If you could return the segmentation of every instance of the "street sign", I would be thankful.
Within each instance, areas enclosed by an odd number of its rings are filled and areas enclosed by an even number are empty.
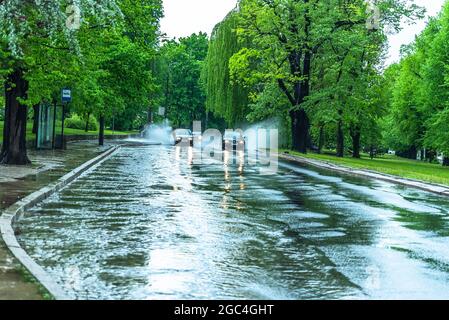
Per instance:
[[[71,102],[72,98],[71,91],[71,89],[70,89],[64,88],[66,89],[62,89],[62,101],[63,103],[67,103]]]
[[[166,109],[164,107],[160,107],[159,110],[159,114],[158,112],[159,116],[165,116]]]

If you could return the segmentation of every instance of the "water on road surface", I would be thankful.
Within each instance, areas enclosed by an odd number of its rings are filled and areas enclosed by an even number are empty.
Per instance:
[[[21,230],[20,241],[31,256],[51,274],[72,297],[79,299],[344,299],[449,298],[449,199],[388,183],[344,176],[282,161],[276,176],[261,176],[254,167],[227,166],[218,162],[206,165],[193,165],[173,147],[148,146],[144,147],[125,147],[108,161],[41,205],[32,210],[19,226]]]
[[[83,163],[105,151],[109,146],[100,147],[94,142],[82,141],[84,142],[70,142],[68,150],[29,150],[28,154],[33,164],[30,166],[8,166],[0,165],[0,212],[31,193],[42,188],[50,183],[55,181],[68,172],[79,166]],[[14,259],[4,243],[0,239],[0,300],[39,300],[43,298],[43,295],[36,284],[26,280],[21,269],[20,263]]]

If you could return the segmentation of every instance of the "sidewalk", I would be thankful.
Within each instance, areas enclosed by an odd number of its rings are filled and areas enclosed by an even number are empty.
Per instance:
[[[32,165],[28,167],[0,166],[0,213],[6,208],[10,206],[22,198],[33,192],[38,190],[61,177],[65,174],[98,155],[111,146],[98,147],[97,142],[89,142],[74,142],[68,144],[68,150],[62,151],[30,151],[29,155]],[[37,285],[29,282],[23,276],[20,271],[20,265],[13,258],[0,239],[0,300],[38,300],[43,298]]]

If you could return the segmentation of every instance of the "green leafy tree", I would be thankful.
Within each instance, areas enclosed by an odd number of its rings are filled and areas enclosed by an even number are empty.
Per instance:
[[[415,159],[418,151],[426,149],[430,161],[437,152],[445,152],[449,151],[445,142],[445,130],[444,125],[445,113],[448,100],[446,76],[447,54],[447,48],[448,30],[445,26],[447,19],[448,6],[446,5],[441,16],[431,20],[424,31],[419,35],[414,43],[404,48],[403,52],[404,56],[400,63],[391,67],[386,73],[385,77],[390,84],[390,111],[385,120],[385,136],[389,147],[394,148],[399,155]]]
[[[79,19],[79,23],[92,23],[91,27],[97,24],[113,21],[121,14],[115,0],[106,0],[99,3],[95,1],[83,0],[77,2],[79,17],[73,11],[70,17],[66,15],[65,10],[70,3],[64,1],[34,1],[0,1],[0,30],[2,67],[6,72],[4,83],[5,89],[5,119],[2,149],[0,153],[0,164],[16,164],[20,165],[29,163],[26,150],[26,126],[28,114],[27,108],[32,102],[28,98],[28,92],[30,88],[28,77],[33,68],[36,60],[33,53],[40,48],[50,48],[63,43],[74,51],[78,48],[75,28]]]
[[[224,118],[228,126],[232,127],[239,125],[246,120],[246,116],[248,112],[249,99],[248,98],[249,90],[247,89],[237,81],[232,81],[230,70],[230,59],[245,46],[240,42],[236,32],[238,25],[238,14],[235,9],[229,13],[227,17],[214,28],[209,45],[208,53],[203,75],[203,81],[205,82],[206,98],[207,96],[206,104],[207,110],[210,111],[218,117]]]
[[[122,13],[123,19],[114,25],[101,28],[82,30],[82,69],[86,74],[74,83],[75,89],[80,94],[73,109],[78,113],[86,115],[93,114],[100,120],[100,145],[104,142],[104,130],[107,123],[112,127],[121,130],[129,130],[142,127],[146,121],[146,112],[157,89],[154,71],[152,66],[156,56],[159,39],[159,22],[162,15],[162,2],[158,0],[120,0],[118,4]]]
[[[201,82],[201,78],[204,62],[206,58],[208,47],[208,40],[207,35],[203,33],[199,33],[177,40],[166,41],[160,50],[160,57],[158,63],[160,92],[161,96],[159,100],[161,104],[166,110],[166,116],[175,127],[190,127],[193,121],[200,121],[206,119],[205,97],[204,88]]]
[[[422,35],[418,38],[417,43],[423,53],[415,53],[420,64],[425,62],[421,86],[424,105],[422,112],[425,116],[426,121],[425,123],[426,131],[423,138],[425,147],[441,152],[445,155],[443,164],[449,167],[449,90],[449,59],[448,55],[449,45],[449,3],[446,3],[438,19],[431,21]]]
[[[310,119],[304,105],[312,92],[311,81],[315,69],[321,67],[316,61],[322,61],[332,57],[336,53],[340,55],[344,52],[351,38],[352,33],[367,25],[368,14],[366,2],[361,0],[357,1],[279,0],[270,1],[260,0],[241,0],[239,4],[240,27],[238,29],[238,35],[252,41],[254,47],[241,49],[231,60],[231,69],[234,74],[255,89],[254,94],[260,94],[263,90],[256,90],[263,84],[276,81],[280,90],[286,97],[290,103],[289,114],[291,119],[292,133],[292,145],[294,149],[305,153],[310,144],[309,135]],[[416,5],[408,5],[403,1],[376,1],[381,13],[381,19],[379,23],[379,33],[388,27],[399,29],[402,16],[412,17],[421,14]],[[357,47],[358,43],[351,43]]]

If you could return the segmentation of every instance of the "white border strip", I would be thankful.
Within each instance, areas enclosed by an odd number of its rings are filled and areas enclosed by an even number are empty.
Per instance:
[[[0,227],[1,235],[7,247],[23,266],[51,293],[56,300],[71,300],[64,290],[55,282],[49,274],[30,257],[18,242],[12,225],[25,215],[26,211],[65,187],[77,179],[80,175],[104,162],[116,152],[120,149],[120,146],[114,146],[102,154],[78,167],[55,182],[35,192],[9,207],[4,212],[0,217]]]

